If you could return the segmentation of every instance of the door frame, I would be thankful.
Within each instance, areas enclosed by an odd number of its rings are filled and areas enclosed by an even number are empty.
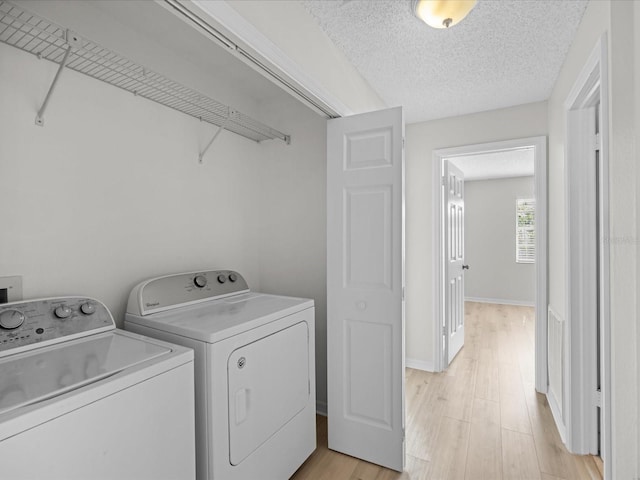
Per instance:
[[[444,318],[444,304],[442,296],[444,291],[443,218],[443,201],[442,192],[443,162],[454,157],[489,153],[522,148],[534,148],[534,187],[536,202],[536,288],[535,314],[536,318],[535,333],[535,384],[537,392],[546,393],[548,388],[547,363],[547,271],[548,267],[547,226],[547,136],[537,136],[494,142],[439,149],[433,151],[432,176],[433,204],[433,221],[432,225],[433,237],[432,262],[436,267],[433,271],[433,279],[434,357],[434,371],[438,372],[443,371],[445,365],[442,341],[442,326]]]
[[[575,453],[592,453],[595,426],[589,412],[592,402],[583,400],[594,398],[596,370],[595,359],[597,353],[595,330],[579,328],[585,316],[593,319],[597,312],[587,286],[597,280],[595,266],[580,234],[571,234],[573,225],[595,225],[595,213],[582,204],[582,198],[596,194],[587,188],[584,176],[585,170],[581,164],[581,155],[583,151],[593,145],[593,139],[581,127],[585,122],[586,110],[596,102],[600,101],[600,156],[602,171],[599,204],[595,204],[595,209],[601,211],[602,255],[600,262],[600,309],[602,362],[601,409],[603,420],[601,451],[604,463],[604,479],[612,478],[611,417],[611,363],[610,286],[610,258],[609,243],[605,241],[610,233],[609,218],[609,114],[608,55],[607,36],[603,33],[576,80],[564,103],[567,132],[567,142],[565,160],[565,254],[567,339],[565,345],[564,389],[566,393],[563,416],[565,425],[567,449]]]

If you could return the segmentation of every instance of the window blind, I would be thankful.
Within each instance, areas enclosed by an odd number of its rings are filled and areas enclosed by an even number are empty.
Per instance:
[[[516,204],[516,263],[535,263],[535,199],[517,199]]]

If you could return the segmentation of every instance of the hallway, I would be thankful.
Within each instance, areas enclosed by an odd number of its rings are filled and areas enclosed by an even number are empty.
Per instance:
[[[487,480],[539,479],[546,480],[602,479],[600,468],[592,457],[572,455],[567,452],[560,439],[544,395],[536,394],[534,387],[534,308],[466,302],[466,338],[464,347],[446,372],[437,374],[411,369],[406,370],[406,413],[407,431],[405,472],[401,474],[328,450],[326,436],[326,418],[318,416],[318,448],[292,478],[315,480],[444,480],[448,479]]]

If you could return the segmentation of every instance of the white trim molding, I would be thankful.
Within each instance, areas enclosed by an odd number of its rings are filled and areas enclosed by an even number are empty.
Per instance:
[[[406,358],[405,363],[405,367],[420,370],[428,372],[434,372],[434,367],[432,362],[421,360]]]
[[[443,355],[442,326],[444,315],[443,286],[444,276],[442,228],[443,222],[443,193],[442,181],[444,160],[455,157],[533,147],[535,171],[534,175],[536,206],[536,296],[535,307],[536,311],[535,344],[535,384],[537,392],[546,393],[548,387],[547,364],[547,271],[548,267],[547,226],[547,137],[541,136],[434,150],[433,154],[432,171],[433,207],[433,246],[432,255],[434,267],[433,280],[434,356],[434,371],[438,372],[443,370],[445,366]]]
[[[566,329],[564,319],[549,305],[548,312],[548,355],[549,377],[549,386],[546,396],[555,422],[561,437],[562,441],[566,443],[566,430],[563,415],[563,393],[564,389],[563,380],[563,372]]]
[[[566,309],[567,331],[564,376],[565,395],[563,416],[566,427],[566,445],[571,452],[581,454],[596,453],[598,424],[593,399],[596,395],[597,363],[597,322],[600,321],[600,348],[602,353],[601,414],[603,422],[601,447],[606,479],[612,478],[611,463],[611,342],[609,284],[610,259],[609,244],[602,238],[598,239],[597,216],[600,222],[600,231],[604,236],[609,234],[609,114],[608,57],[607,36],[603,34],[575,82],[564,104],[567,129],[565,160],[565,228]],[[585,159],[595,158],[594,147],[599,144],[600,178],[595,175],[595,163],[591,169],[584,164]],[[599,114],[600,132],[596,138],[594,126]],[[599,257],[601,263],[594,261]]]
[[[291,94],[317,112],[329,118],[345,116],[353,113],[348,107],[310,76],[290,57],[225,1],[213,1],[193,0],[186,2],[175,0],[155,0],[160,4],[205,35],[247,65]]]
[[[475,297],[465,297],[465,302],[472,302],[492,304],[518,306],[535,307],[535,302],[506,299],[487,298]]]

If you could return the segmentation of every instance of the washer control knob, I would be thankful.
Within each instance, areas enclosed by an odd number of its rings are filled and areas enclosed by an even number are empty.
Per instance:
[[[55,316],[60,319],[65,319],[71,316],[72,310],[68,306],[63,304],[63,305],[58,306],[54,311]]]
[[[234,273],[230,273],[228,277],[229,281],[234,282],[238,281],[237,280],[237,275]]]
[[[197,275],[194,279],[194,283],[196,287],[201,288],[205,287],[207,284],[207,278],[203,275]]]
[[[218,275],[217,279],[220,284],[224,284],[227,280],[226,276],[222,274]]]
[[[5,311],[0,312],[0,327],[4,329],[14,329],[19,327],[24,323],[25,317],[23,313],[14,309],[4,310]]]
[[[96,309],[95,305],[93,303],[87,302],[85,303],[84,303],[80,306],[80,310],[83,314],[87,315],[91,315],[95,313]]]

